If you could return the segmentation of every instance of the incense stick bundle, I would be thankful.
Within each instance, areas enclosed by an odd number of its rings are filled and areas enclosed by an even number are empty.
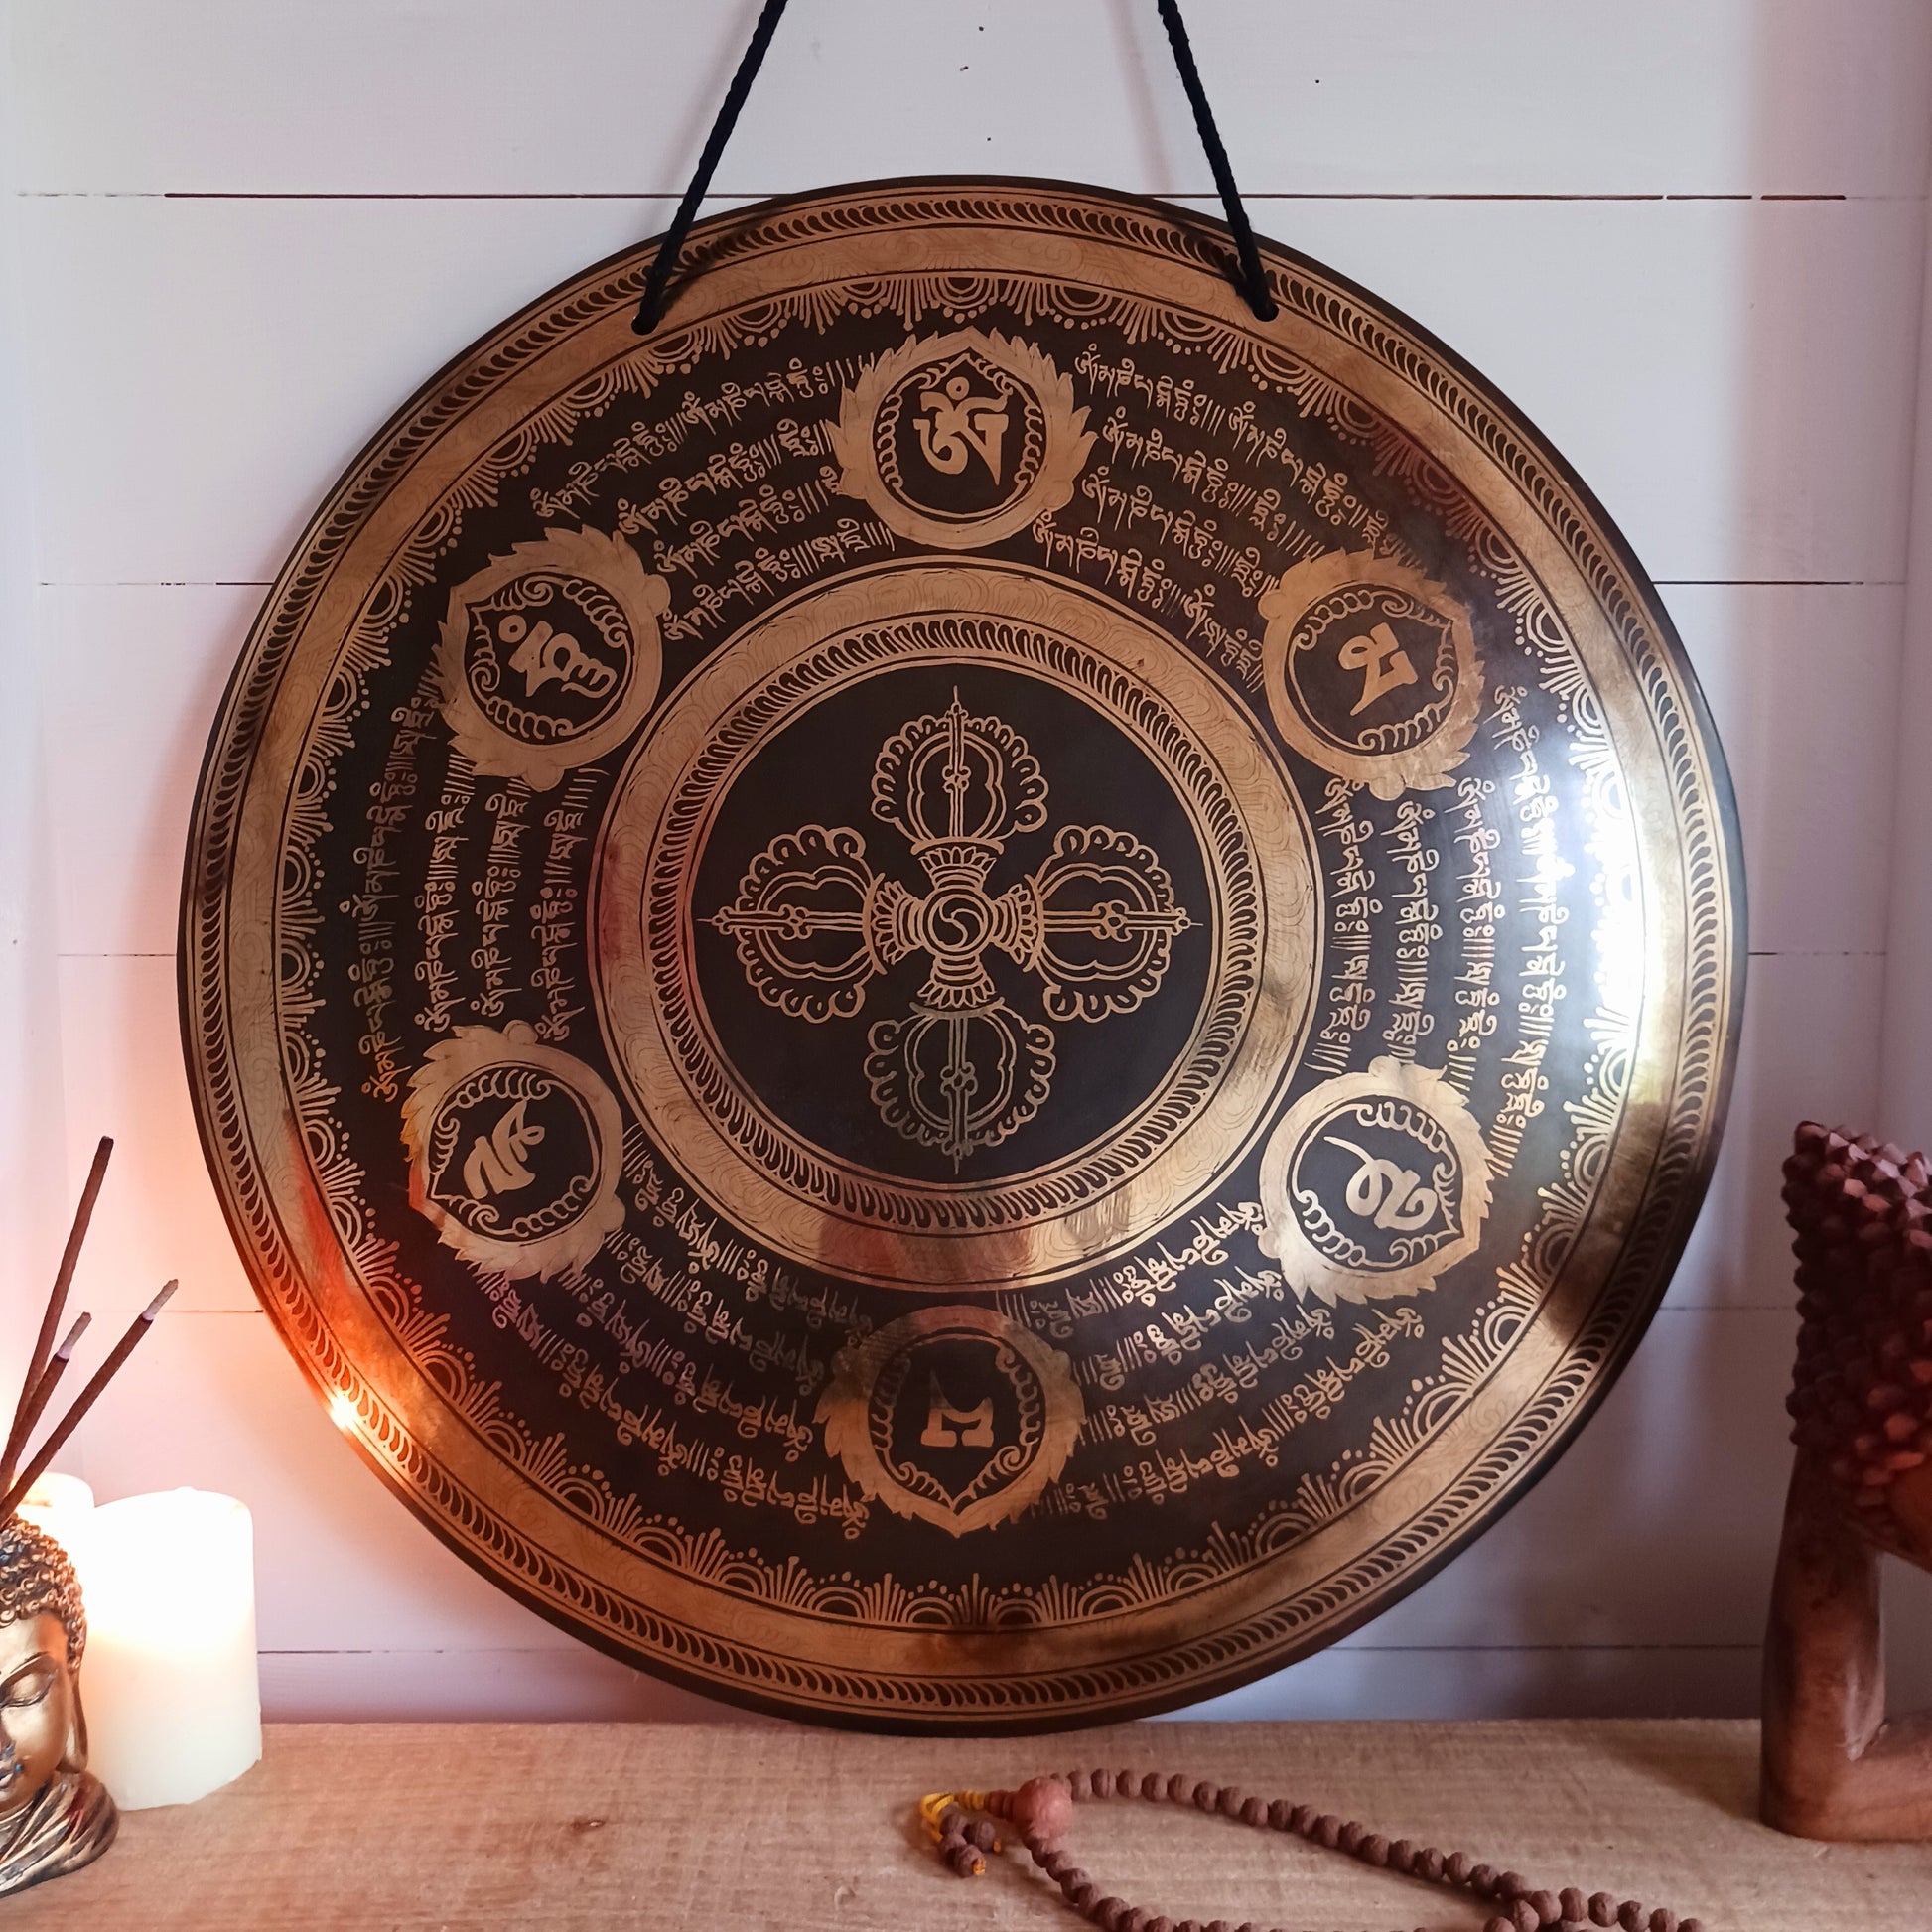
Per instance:
[[[39,1413],[33,1403],[48,1370],[66,1301],[114,1145],[110,1137],[102,1137],[97,1147],[57,1273],[43,1320],[23,1382],[15,1414],[0,1460],[0,1484],[10,1484],[28,1435]]]
[[[133,1322],[71,1406],[0,1500],[0,1523],[8,1519],[108,1384],[151,1327],[160,1311],[179,1286],[171,1279]]]

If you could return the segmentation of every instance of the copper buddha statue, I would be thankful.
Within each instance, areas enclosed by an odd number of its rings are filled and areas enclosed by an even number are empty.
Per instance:
[[[85,1770],[86,1732],[77,1681],[87,1633],[80,1591],[71,1562],[59,1543],[17,1516],[0,1526],[0,1893],[12,1892],[77,1869],[103,1853],[115,1837],[118,1814],[103,1785]]]

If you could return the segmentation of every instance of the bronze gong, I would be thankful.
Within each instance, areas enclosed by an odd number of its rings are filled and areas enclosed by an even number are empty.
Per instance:
[[[1628,1357],[1683,1244],[1715,1151],[1742,990],[1741,877],[1726,773],[1694,680],[1654,591],[1603,513],[1529,424],[1423,330],[1308,259],[1266,250],[1278,315],[1258,322],[1228,278],[1226,232],[1176,208],[1077,187],[972,179],[876,185],[765,204],[701,225],[656,333],[630,331],[647,246],[586,271],[459,357],[388,423],[325,502],[269,597],[212,734],[186,869],[182,987],[187,1052],[209,1164],[265,1309],[365,1458],[442,1539],[500,1585],[593,1644],[708,1693],[823,1722],[983,1731],[1114,1720],[1218,1692],[1328,1643],[1417,1585],[1547,1467]]]

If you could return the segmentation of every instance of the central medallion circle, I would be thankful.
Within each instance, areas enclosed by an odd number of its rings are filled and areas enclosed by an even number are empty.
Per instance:
[[[986,945],[993,923],[993,905],[982,892],[959,890],[937,895],[926,902],[921,921],[921,936],[934,953],[963,956],[979,954]]]
[[[804,596],[738,635],[680,690],[631,759],[607,818],[597,890],[597,995],[612,1054],[651,1135],[698,1192],[746,1235],[801,1263],[885,1285],[938,1289],[1056,1279],[1124,1251],[1199,1203],[1250,1148],[1293,1066],[1314,972],[1313,885],[1308,832],[1283,770],[1247,715],[1184,649],[1120,608],[1016,567],[903,566]]]

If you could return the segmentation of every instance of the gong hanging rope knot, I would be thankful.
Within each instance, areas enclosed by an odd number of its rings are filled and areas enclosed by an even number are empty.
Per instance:
[[[1486,1921],[1483,1932],[1541,1932],[1541,1928],[1617,1928],[1619,1932],[1703,1932],[1702,1921],[1599,1892],[1587,1898],[1580,1888],[1533,1888],[1521,1874],[1402,1839],[1393,1843],[1359,1824],[1283,1800],[1265,1800],[1232,1787],[1164,1773],[1099,1769],[1032,1779],[1015,1790],[929,1794],[919,1802],[919,1815],[943,1862],[959,1876],[977,1876],[984,1872],[986,1854],[1002,1850],[995,1821],[1008,1822],[1039,1869],[1059,1888],[1069,1907],[1105,1932],[1272,1932],[1256,1921],[1173,1919],[1129,1904],[1104,1890],[1062,1848],[1076,1799],[1135,1798],[1186,1806],[1261,1829],[1285,1832],[1356,1858],[1367,1864],[1469,1893],[1501,1908]]]
[[[638,336],[650,335],[659,321],[665,292],[687,235],[786,6],[786,0],[766,0],[700,156],[699,163],[650,266],[632,328]],[[1158,7],[1227,217],[1237,253],[1240,286],[1256,318],[1267,321],[1277,313],[1255,239],[1193,55],[1176,0],[1158,0]]]

